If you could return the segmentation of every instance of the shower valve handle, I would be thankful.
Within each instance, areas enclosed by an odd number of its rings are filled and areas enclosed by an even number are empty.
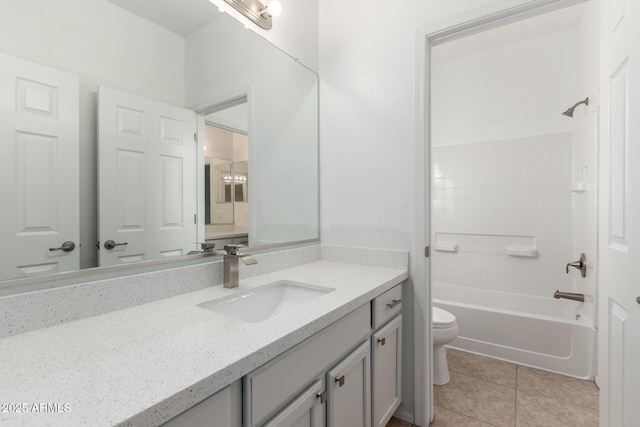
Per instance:
[[[569,271],[569,267],[573,267],[577,269],[581,272],[581,275],[583,278],[586,277],[586,270],[587,268],[586,257],[584,253],[582,253],[579,260],[575,262],[568,263],[566,266],[566,272],[568,275]]]

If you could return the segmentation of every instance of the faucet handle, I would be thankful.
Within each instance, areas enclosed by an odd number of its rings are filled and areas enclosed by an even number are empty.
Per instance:
[[[568,263],[566,266],[566,272],[568,275],[569,271],[569,267],[573,267],[577,269],[581,272],[581,275],[583,278],[586,277],[586,273],[587,267],[586,258],[584,253],[582,253],[579,260],[574,262]]]
[[[229,255],[240,255],[240,249],[244,247],[245,247],[245,245],[237,244],[230,244],[228,245],[224,245],[224,249],[227,253]]]
[[[199,242],[200,245],[203,252],[214,252],[215,244],[216,243],[204,241],[206,242]]]

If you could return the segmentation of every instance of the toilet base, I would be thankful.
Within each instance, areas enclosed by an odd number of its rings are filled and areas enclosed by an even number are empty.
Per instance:
[[[448,366],[446,350],[444,345],[434,347],[433,354],[433,385],[443,385],[447,384],[450,380],[450,376]]]

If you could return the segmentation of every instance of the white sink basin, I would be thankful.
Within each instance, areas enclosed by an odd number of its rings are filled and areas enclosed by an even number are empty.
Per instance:
[[[198,304],[197,306],[218,313],[248,322],[256,323],[261,322],[279,314],[294,309],[336,289],[288,281],[279,281],[229,296],[216,299]]]

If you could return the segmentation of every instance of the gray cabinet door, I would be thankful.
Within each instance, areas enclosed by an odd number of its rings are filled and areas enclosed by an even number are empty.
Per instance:
[[[385,427],[387,423],[401,402],[401,364],[402,360],[401,353],[402,346],[401,335],[402,316],[397,316],[378,331],[372,335],[372,357],[373,421],[373,427]]]
[[[328,427],[369,427],[371,418],[370,387],[370,346],[368,340],[347,356],[327,374],[328,408]]]
[[[272,419],[263,426],[266,427],[324,427],[326,419],[325,410],[325,404],[320,396],[324,391],[322,381],[317,381],[303,392],[290,403],[279,413]]]

